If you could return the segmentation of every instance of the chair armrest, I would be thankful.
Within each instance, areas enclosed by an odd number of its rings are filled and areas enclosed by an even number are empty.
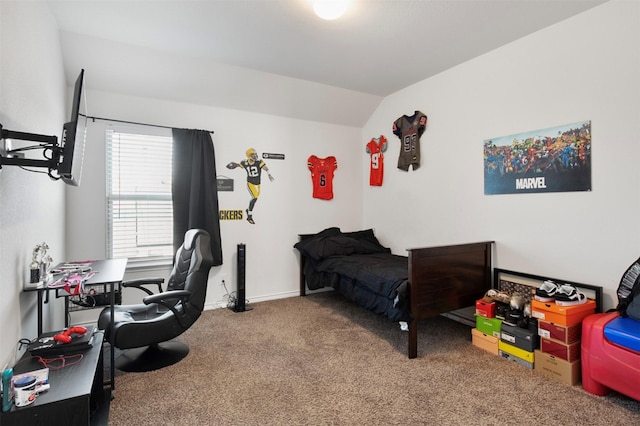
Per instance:
[[[176,299],[180,299],[180,302],[183,303],[191,296],[191,292],[187,290],[173,290],[147,296],[143,300],[143,302],[148,305],[153,303],[161,305],[172,311],[175,317],[182,327],[186,328],[181,319],[181,315],[174,306],[176,305],[168,302]],[[182,317],[187,312],[183,309]]]
[[[154,284],[158,286],[158,293],[162,293],[162,283],[164,282],[164,278],[141,278],[139,279],[135,279],[126,281],[122,283],[123,287],[127,288],[127,287],[140,289],[149,295],[155,294],[150,290],[142,286],[145,285]]]
[[[166,305],[167,300],[173,300],[178,298],[183,300],[190,296],[191,292],[187,290],[173,290],[147,296],[143,299],[143,303],[147,304],[156,303],[161,304],[169,308],[173,308]]]

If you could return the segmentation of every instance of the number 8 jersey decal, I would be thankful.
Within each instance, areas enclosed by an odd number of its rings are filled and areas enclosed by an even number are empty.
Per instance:
[[[336,158],[333,155],[325,158],[320,158],[315,155],[311,155],[308,159],[308,167],[311,173],[311,176],[313,188],[313,197],[318,199],[329,200],[333,199],[333,182],[334,172],[338,167]]]

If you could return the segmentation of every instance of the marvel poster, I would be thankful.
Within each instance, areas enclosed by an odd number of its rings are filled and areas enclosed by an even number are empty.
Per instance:
[[[502,194],[582,191],[591,191],[591,121],[584,121],[550,128],[484,140],[484,186],[486,195]]]

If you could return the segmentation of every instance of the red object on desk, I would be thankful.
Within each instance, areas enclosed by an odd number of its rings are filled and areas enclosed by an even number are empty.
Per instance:
[[[79,326],[75,326],[70,328],[65,331],[54,336],[54,340],[63,343],[70,343],[73,339],[72,335],[75,334],[84,335],[87,331],[86,327]]]

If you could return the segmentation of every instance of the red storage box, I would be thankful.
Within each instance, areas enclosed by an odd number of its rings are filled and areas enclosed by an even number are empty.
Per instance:
[[[571,344],[580,341],[581,337],[582,326],[581,323],[575,324],[571,326],[562,326],[548,321],[538,320],[538,335],[544,338],[555,340],[565,344]]]
[[[570,306],[562,306],[558,305],[553,302],[541,302],[533,299],[531,303],[532,317],[537,318],[537,319],[554,323],[558,325],[567,326],[578,324],[587,316],[595,312],[596,308],[596,303],[592,300],[588,300],[585,304]]]
[[[541,338],[540,347],[541,351],[545,353],[549,354],[562,359],[569,362],[573,362],[580,359],[581,350],[581,346],[580,342],[578,342],[567,345],[559,342],[544,338]]]
[[[476,301],[475,307],[476,309],[476,314],[482,316],[486,318],[494,318],[496,311],[496,303],[494,302],[489,303],[484,301],[481,299]]]

